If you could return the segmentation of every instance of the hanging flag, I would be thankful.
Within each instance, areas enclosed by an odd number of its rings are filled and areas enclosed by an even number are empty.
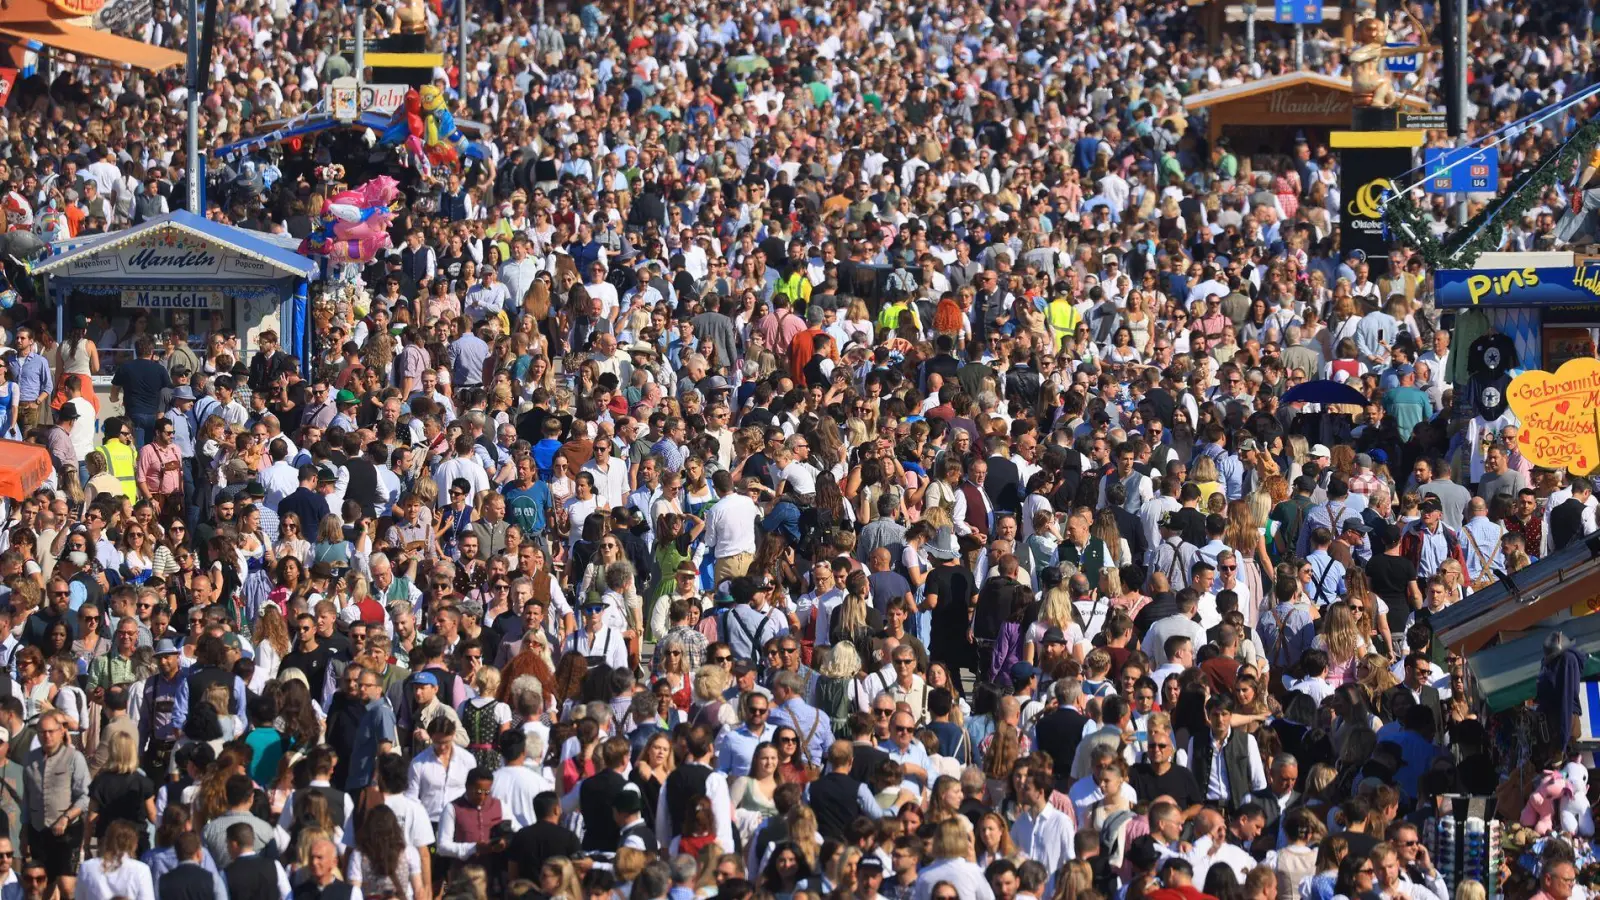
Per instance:
[[[0,110],[5,107],[10,93],[20,74],[16,68],[0,68]]]

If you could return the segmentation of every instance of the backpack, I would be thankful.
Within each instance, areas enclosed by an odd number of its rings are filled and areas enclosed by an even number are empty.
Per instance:
[[[842,734],[853,711],[851,707],[848,681],[842,679],[826,678],[819,678],[815,684],[813,704],[821,713],[829,717],[832,728],[836,734]]]

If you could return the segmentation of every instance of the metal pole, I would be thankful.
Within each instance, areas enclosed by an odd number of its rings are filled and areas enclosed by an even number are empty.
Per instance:
[[[365,32],[366,6],[363,4],[356,7],[355,28],[354,75],[358,83],[364,83],[365,77]]]
[[[189,72],[189,88],[187,98],[186,148],[187,164],[187,197],[189,210],[198,215],[204,215],[201,197],[201,175],[198,134],[200,110],[200,88],[206,81],[198,70],[200,57],[199,18],[201,14],[199,0],[188,0],[188,44],[187,61]]]
[[[545,24],[546,18],[546,4],[545,0],[538,0],[537,7],[537,22],[541,27]]]
[[[1467,73],[1468,65],[1468,0],[1452,0],[1455,4],[1455,37],[1454,82],[1456,121],[1451,123],[1457,134],[1457,147],[1464,146],[1468,143],[1467,127],[1468,115],[1467,111],[1468,99]],[[1463,194],[1457,206],[1456,215],[1458,225],[1464,226],[1468,220],[1467,196]]]
[[[1294,57],[1296,70],[1302,70],[1304,67],[1304,25],[1296,23],[1295,30]]]
[[[1246,13],[1245,32],[1247,45],[1246,50],[1246,58],[1247,64],[1253,67],[1255,63],[1256,43],[1256,18],[1257,8],[1255,0],[1251,0],[1243,7]]]
[[[466,82],[468,65],[467,60],[467,0],[456,0],[458,13],[458,56],[459,76],[458,90],[463,100],[466,96]]]

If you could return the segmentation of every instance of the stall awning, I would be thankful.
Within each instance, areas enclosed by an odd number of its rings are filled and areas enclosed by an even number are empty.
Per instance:
[[[43,446],[19,441],[0,440],[0,495],[21,502],[29,496],[47,480],[54,466],[48,452]]]
[[[32,273],[135,282],[146,280],[169,282],[208,279],[215,281],[262,280],[315,277],[320,268],[318,262],[277,245],[265,235],[211,221],[184,209],[148,220],[140,225],[73,245],[30,269]]]
[[[1600,616],[1589,616],[1568,621],[1559,627],[1541,626],[1517,639],[1467,656],[1467,662],[1479,693],[1490,710],[1497,713],[1516,706],[1533,698],[1538,675],[1542,666],[1543,642],[1552,631],[1559,630],[1566,634],[1580,650],[1595,646],[1600,637]],[[1584,678],[1600,675],[1600,656],[1585,652]]]
[[[183,65],[186,57],[181,53],[94,29],[51,20],[7,21],[0,25],[0,39],[10,38],[92,58],[127,64],[140,69],[157,72]]]
[[[1592,548],[1588,541],[1580,541],[1508,576],[1435,614],[1431,623],[1438,640],[1448,647],[1469,653],[1478,650],[1502,632],[1520,632],[1545,624],[1552,618],[1600,595],[1594,576],[1600,573],[1600,540]]]

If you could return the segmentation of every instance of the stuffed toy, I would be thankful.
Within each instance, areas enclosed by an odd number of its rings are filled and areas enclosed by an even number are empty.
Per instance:
[[[1542,773],[1521,814],[1521,824],[1532,829],[1541,837],[1549,834],[1555,826],[1560,804],[1572,797],[1572,786],[1560,770],[1547,770]]]
[[[1587,768],[1578,762],[1569,762],[1563,768],[1562,772],[1570,787],[1570,796],[1560,805],[1560,824],[1562,833],[1591,838],[1595,832],[1594,820],[1588,796],[1589,777]]]

